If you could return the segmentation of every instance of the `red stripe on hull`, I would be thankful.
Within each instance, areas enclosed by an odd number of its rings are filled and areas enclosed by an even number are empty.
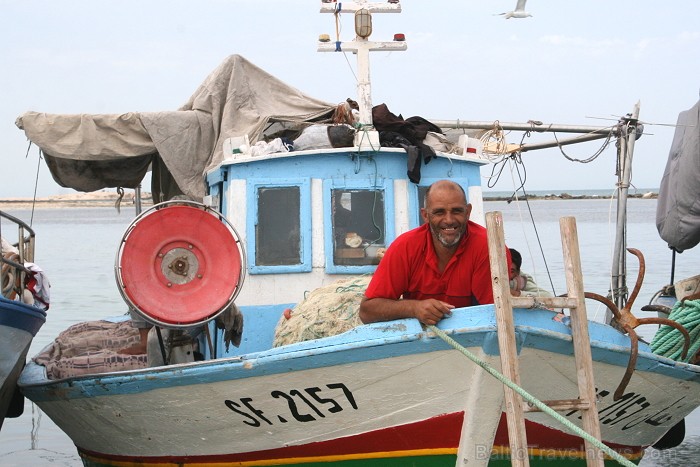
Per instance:
[[[543,426],[525,419],[526,432],[528,447],[546,450],[569,451],[580,451],[585,452],[585,444],[582,438],[571,434]],[[494,446],[509,446],[506,417],[505,413],[503,413],[494,440]],[[623,454],[636,455],[640,455],[645,448],[638,446],[631,446],[612,443],[606,443],[606,445]]]
[[[457,451],[462,426],[463,412],[438,416],[422,421],[368,432],[356,435],[325,441],[258,451],[215,455],[136,457],[129,456],[107,455],[84,450],[78,450],[89,457],[119,462],[136,463],[191,463],[246,462],[276,459],[311,458],[320,458],[332,456],[351,456],[376,453],[393,453],[400,456],[400,452],[445,449]],[[544,451],[567,453],[571,455],[584,452],[584,443],[581,438],[530,422],[526,420],[527,436],[529,448]],[[494,450],[502,452],[509,447],[505,414],[501,418],[494,442]],[[642,457],[643,447],[609,444],[618,452],[635,457]]]

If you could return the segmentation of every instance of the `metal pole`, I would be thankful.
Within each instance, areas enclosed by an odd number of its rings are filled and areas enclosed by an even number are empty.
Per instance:
[[[556,141],[530,144],[524,144],[519,151],[523,152],[563,146],[607,138],[614,130],[610,130],[607,134],[596,133],[583,135],[571,138],[561,139]]]
[[[430,119],[430,122],[441,128],[487,130],[497,127],[504,130],[540,132],[563,132],[567,133],[596,134],[608,135],[615,128],[610,126],[605,127],[555,124],[546,124],[539,122],[520,123],[506,122],[482,121],[441,120],[436,120]]]
[[[141,185],[139,184],[135,189],[135,196],[134,201],[135,199],[135,205],[136,215],[138,215],[142,212],[141,195]]]
[[[610,292],[613,302],[621,309],[626,304],[627,298],[626,275],[626,259],[625,255],[626,245],[626,217],[628,193],[631,175],[631,170],[635,141],[637,137],[637,125],[641,103],[637,102],[630,117],[626,119],[619,139],[620,147],[618,154],[619,167],[618,174],[618,186],[616,234],[611,277],[612,288]],[[606,323],[612,319],[609,309],[606,314]]]

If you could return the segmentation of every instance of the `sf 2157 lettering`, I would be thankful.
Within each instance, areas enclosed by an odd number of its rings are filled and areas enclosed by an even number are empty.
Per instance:
[[[235,400],[228,399],[223,402],[232,411],[244,417],[243,423],[252,427],[259,427],[264,424],[271,425],[278,423],[286,423],[292,419],[303,423],[315,421],[351,408],[357,411],[358,407],[352,392],[342,383],[325,384],[325,388],[311,387],[299,390],[293,389],[286,392],[278,390],[270,391],[271,398],[281,402],[286,402],[286,406],[282,405],[275,414],[267,413],[260,409],[261,403],[256,404],[252,397],[245,397]],[[269,406],[269,401],[265,401],[265,406]]]

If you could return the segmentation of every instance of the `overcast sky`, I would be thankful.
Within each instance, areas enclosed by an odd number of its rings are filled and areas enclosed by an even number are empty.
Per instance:
[[[575,125],[607,125],[615,122],[589,117],[612,118],[631,112],[637,100],[641,105],[640,119],[653,123],[675,123],[679,112],[688,109],[699,99],[700,83],[700,4],[697,0],[659,1],[599,0],[579,1],[531,0],[526,4],[532,18],[507,20],[495,14],[513,9],[516,0],[402,0],[403,13],[375,15],[373,40],[390,40],[394,33],[405,33],[408,47],[406,52],[374,53],[371,57],[373,104],[385,103],[394,114],[439,119],[515,122],[532,120]],[[355,56],[316,52],[318,34],[336,35],[333,15],[319,13],[320,1],[306,0],[130,0],[76,1],[0,0],[0,87],[0,140],[2,144],[2,171],[0,197],[33,197],[39,153],[35,146],[27,153],[27,138],[13,123],[26,110],[54,113],[108,113],[173,110],[184,104],[202,81],[228,55],[239,54],[289,84],[314,97],[333,103],[355,96]],[[557,149],[524,154],[528,190],[614,189],[615,154],[612,146],[596,162],[584,165],[567,162]],[[646,125],[646,133],[636,144],[633,183],[640,188],[658,188],[674,132],[671,126]],[[38,196],[70,192],[54,183],[46,166],[40,162]],[[593,154],[600,143],[565,149],[571,157],[585,158]],[[341,40],[353,38],[351,15],[344,16]],[[507,173],[494,188],[508,191],[513,185]],[[508,142],[520,142],[520,135],[512,134]]]

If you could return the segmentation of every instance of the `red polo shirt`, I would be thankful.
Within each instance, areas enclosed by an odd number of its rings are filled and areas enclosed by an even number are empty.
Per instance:
[[[424,299],[433,298],[461,307],[493,303],[493,297],[487,237],[487,232],[485,228],[469,220],[467,228],[468,233],[461,241],[442,274],[438,270],[438,259],[435,252],[429,227],[427,223],[403,234],[394,240],[381,260],[365,293],[367,298],[414,299]]]

